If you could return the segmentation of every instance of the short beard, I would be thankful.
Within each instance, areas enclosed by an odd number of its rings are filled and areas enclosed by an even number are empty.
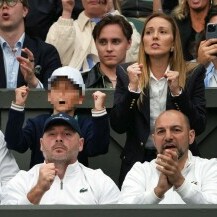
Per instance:
[[[178,160],[179,160],[183,157],[184,153],[184,151],[182,150],[178,150],[178,154],[177,152],[178,156]]]
[[[180,157],[181,159],[184,154],[185,153],[184,150],[180,149],[178,149],[177,152],[178,159],[179,161]],[[162,149],[160,153],[160,154],[164,154],[164,151],[167,149]]]
[[[44,153],[43,154],[44,158],[47,164],[48,163],[54,163],[56,165],[63,165],[70,164],[70,160],[66,158],[56,158],[52,156],[49,156]]]
[[[69,165],[70,163],[71,162],[67,159],[47,159],[48,162],[53,163],[56,165]]]

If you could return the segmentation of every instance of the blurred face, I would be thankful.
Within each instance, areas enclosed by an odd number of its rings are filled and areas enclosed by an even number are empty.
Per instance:
[[[171,111],[170,112],[162,114],[157,120],[155,124],[155,130],[153,136],[154,142],[158,153],[164,154],[166,149],[171,149],[176,152],[177,152],[179,159],[183,156],[187,156],[188,149],[189,145],[193,143],[195,135],[193,130],[189,130],[189,129],[183,116],[180,112],[176,111],[175,112]]]
[[[73,163],[77,160],[78,153],[83,150],[83,139],[81,138],[80,137],[78,133],[73,130],[70,126],[66,125],[54,125],[45,132],[43,136],[40,140],[41,144],[41,150],[43,153],[46,163],[64,163],[68,164]]]
[[[105,0],[82,0],[82,2],[86,16],[87,16],[91,18],[98,17],[102,17],[107,11],[107,1]]]
[[[113,0],[107,0],[107,12],[109,12],[113,10],[114,8]]]
[[[172,46],[173,48],[174,39],[172,31],[172,27],[170,23],[166,20],[162,18],[158,17],[155,17],[148,22],[145,28],[144,34],[143,41],[145,52],[147,54],[151,57],[164,56],[169,56]]]
[[[217,23],[217,15],[215,16],[213,16],[209,21],[209,23]]]
[[[210,0],[187,0],[189,7],[189,8],[197,11],[201,11],[210,6],[209,5]]]
[[[116,65],[121,63],[125,61],[125,60],[127,49],[129,49],[132,41],[128,41],[123,32],[121,28],[118,24],[113,24],[111,25],[106,25],[101,31],[99,38],[96,39],[96,46],[101,64],[105,65],[107,67],[116,67]]]
[[[16,1],[18,2],[12,7],[13,6],[8,6],[4,1],[2,7],[0,7],[0,30],[8,32],[18,29],[19,27],[24,25],[24,19],[22,18],[26,17],[27,13],[28,13],[28,9],[25,7],[23,5],[20,1]]]
[[[80,95],[78,87],[72,83],[69,79],[61,77],[58,77],[52,84],[52,86],[50,91],[48,94],[48,101],[53,105],[54,109],[54,113],[63,112],[69,112],[75,108],[75,105],[81,104],[83,99]]]

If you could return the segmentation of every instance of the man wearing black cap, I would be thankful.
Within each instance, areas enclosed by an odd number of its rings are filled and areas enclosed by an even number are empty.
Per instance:
[[[58,113],[48,118],[44,125],[43,136],[40,141],[41,143],[41,149],[45,159],[44,163],[36,165],[29,171],[21,171],[10,181],[6,187],[4,195],[3,204],[109,204],[118,202],[119,190],[113,181],[100,170],[93,170],[86,167],[79,163],[77,160],[78,153],[83,149],[83,140],[79,126],[75,119],[65,113]]]

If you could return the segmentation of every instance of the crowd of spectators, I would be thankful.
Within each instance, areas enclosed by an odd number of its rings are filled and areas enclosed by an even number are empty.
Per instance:
[[[216,159],[206,160],[201,158],[195,138],[205,131],[206,123],[206,110],[205,87],[217,87],[217,6],[217,1],[211,0],[94,0],[2,0],[0,4],[0,88],[6,88],[15,90],[15,97],[8,112],[8,118],[5,132],[0,131],[0,204],[93,204],[126,203],[217,203],[217,194],[213,187],[217,182]],[[126,133],[126,140],[121,153],[121,166],[118,186],[100,170],[88,169],[88,158],[108,153],[110,138],[110,123],[112,129],[120,134]],[[25,119],[25,105],[31,89],[47,90],[48,100],[52,107],[52,112]],[[31,149],[30,171],[20,171],[11,150],[23,153]],[[83,103],[86,88],[95,88],[92,98],[93,102],[93,109],[78,110],[75,106]],[[106,110],[106,95],[97,88],[110,88],[114,90],[114,104],[110,110]],[[216,37],[206,38],[209,22],[216,28]],[[52,201],[52,195],[58,191],[61,196]],[[211,194],[206,189],[206,181],[213,190]],[[152,175],[154,180],[151,184],[147,181]],[[137,27],[137,20],[142,26],[142,30]],[[83,198],[81,193],[87,193],[87,199]],[[186,173],[186,164],[191,165]],[[76,186],[73,190],[69,189],[72,185]],[[200,184],[193,187],[193,182]],[[192,179],[192,173],[197,174]],[[139,191],[145,191],[141,196]],[[204,172],[208,173],[201,178]]]

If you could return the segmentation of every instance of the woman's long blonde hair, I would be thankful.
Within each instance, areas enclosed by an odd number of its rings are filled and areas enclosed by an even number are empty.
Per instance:
[[[187,0],[181,0],[181,2],[176,6],[172,12],[172,16],[173,16],[178,20],[182,20],[184,19],[188,16],[190,11],[189,6]],[[213,1],[211,0],[209,1],[210,7],[213,5]]]
[[[119,11],[121,14],[121,4],[122,0],[113,0],[114,9]]]
[[[158,17],[162,18],[166,20],[171,24],[173,36],[174,44],[174,48],[173,52],[170,53],[170,57],[169,61],[170,69],[174,71],[178,71],[179,73],[179,86],[183,88],[184,88],[186,79],[186,74],[187,68],[186,63],[183,56],[182,47],[179,32],[179,30],[176,24],[176,23],[172,17],[163,13],[155,13],[151,15],[145,20],[145,22],[144,27],[141,36],[141,41],[139,49],[139,52],[138,63],[143,64],[143,68],[141,76],[140,85],[141,90],[143,90],[148,87],[149,83],[150,75],[149,69],[150,65],[149,55],[145,53],[143,38],[147,23],[152,19]]]

